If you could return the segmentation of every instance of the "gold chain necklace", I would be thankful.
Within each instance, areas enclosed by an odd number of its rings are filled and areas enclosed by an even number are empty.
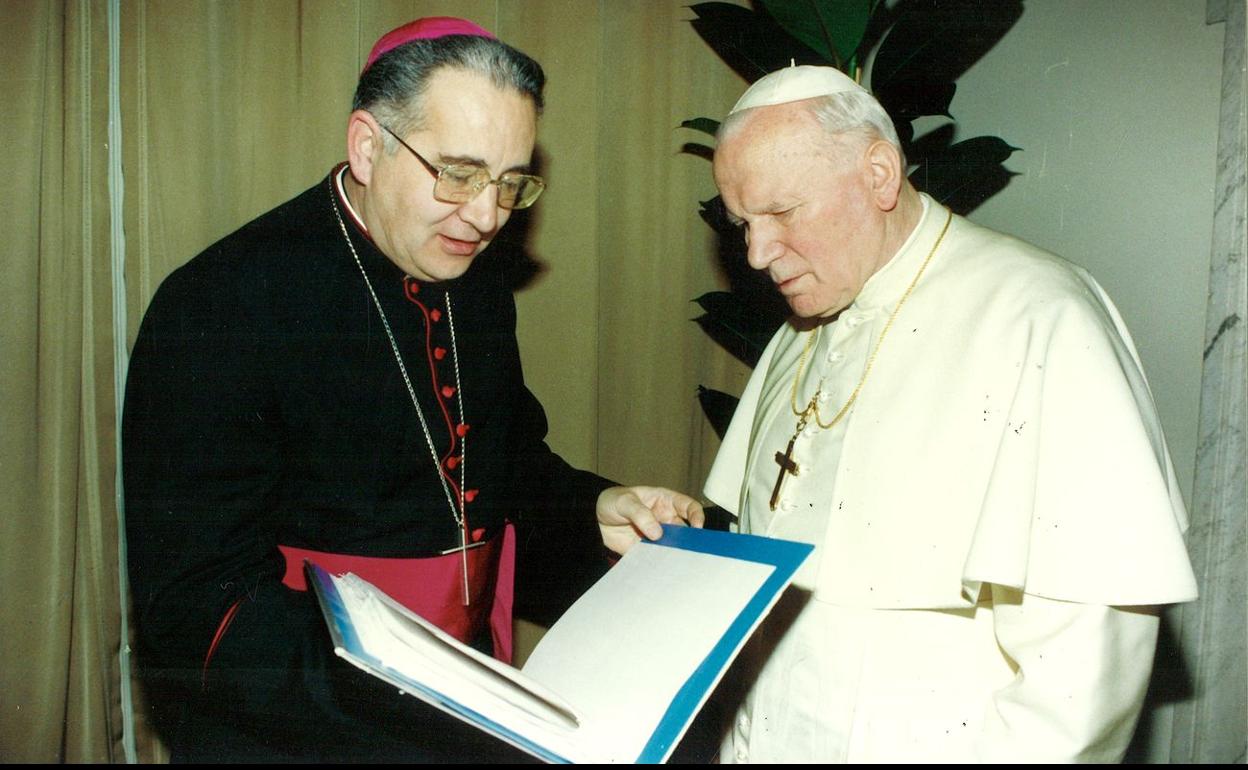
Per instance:
[[[791,391],[790,407],[794,415],[798,417],[795,432],[790,439],[784,452],[775,452],[775,460],[780,467],[775,485],[769,502],[770,510],[776,510],[786,472],[796,477],[799,473],[799,467],[792,457],[796,439],[807,426],[812,415],[818,428],[828,429],[836,425],[846,416],[859,395],[867,379],[884,340],[903,306],[915,288],[945,237],[952,220],[952,214],[950,210],[938,237],[888,319],[868,359],[862,375],[846,402],[826,424],[820,416],[818,404],[823,385],[822,379],[805,408],[799,410],[797,396],[800,383],[809,355],[821,333],[822,325],[809,334],[806,344],[799,360]]]

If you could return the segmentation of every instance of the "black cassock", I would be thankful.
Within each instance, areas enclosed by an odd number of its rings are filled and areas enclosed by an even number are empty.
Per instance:
[[[138,661],[156,719],[179,759],[417,760],[507,758],[495,742],[336,659],[314,598],[281,585],[285,565],[276,545],[368,556],[424,558],[459,544],[457,529],[430,449],[376,309],[335,215],[335,201],[393,331],[441,462],[464,465],[469,529],[485,539],[496,535],[507,519],[517,523],[517,614],[548,624],[606,568],[592,508],[607,480],[569,467],[543,443],[548,425],[540,405],[524,384],[515,333],[515,304],[496,256],[487,251],[462,278],[443,283],[416,283],[374,247],[337,200],[332,177],[225,238],[167,277],[146,312],[128,374],[123,431],[126,526]],[[466,448],[457,438],[461,397]],[[459,467],[446,474],[457,484]]]

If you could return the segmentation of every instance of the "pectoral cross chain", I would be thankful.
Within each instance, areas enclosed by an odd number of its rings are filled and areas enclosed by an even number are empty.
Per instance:
[[[786,473],[795,476],[799,475],[799,466],[793,459],[794,446],[798,433],[795,433],[788,443],[786,450],[782,453],[778,451],[775,454],[775,460],[780,467],[770,500],[769,504],[772,511],[776,510]]]

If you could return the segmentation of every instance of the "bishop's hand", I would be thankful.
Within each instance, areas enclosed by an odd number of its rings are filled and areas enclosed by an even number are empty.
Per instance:
[[[661,524],[674,524],[702,527],[704,522],[703,507],[698,501],[686,495],[666,488],[637,486],[633,487],[612,487],[603,491],[598,498],[596,509],[603,542],[612,551],[623,554],[643,536],[649,539],[656,539],[662,535]]]

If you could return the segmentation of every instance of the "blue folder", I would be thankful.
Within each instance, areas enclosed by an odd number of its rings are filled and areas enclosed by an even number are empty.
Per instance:
[[[674,548],[767,565],[773,569],[680,688],[635,761],[640,764],[665,762],[719,679],[813,549],[812,545],[755,536],[666,525],[660,540],[644,542],[638,546]],[[570,760],[430,687],[388,667],[364,647],[331,575],[309,562],[306,566],[310,582],[318,597],[338,654],[366,671],[427,702],[453,714],[549,763],[566,763]]]

